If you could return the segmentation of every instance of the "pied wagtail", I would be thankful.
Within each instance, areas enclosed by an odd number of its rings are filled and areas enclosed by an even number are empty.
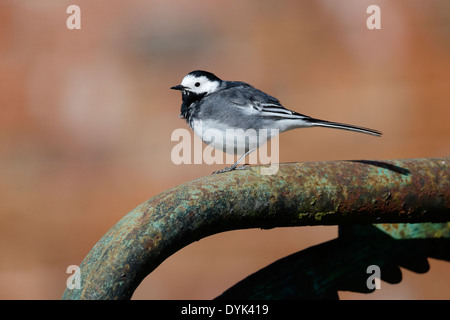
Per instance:
[[[332,122],[314,118],[289,110],[282,106],[279,100],[246,83],[237,81],[226,81],[222,80],[212,73],[205,71],[197,70],[191,72],[185,76],[180,84],[171,88],[182,92],[181,116],[203,141],[224,152],[235,155],[244,155],[232,166],[213,173],[220,173],[238,169],[244,169],[245,165],[237,168],[238,163],[248,154],[269,140],[274,132],[279,133],[298,128],[312,127],[316,126],[348,130],[377,136],[381,136],[381,132],[376,130],[353,125]],[[227,135],[228,129],[233,130],[235,136]],[[239,134],[244,135],[240,140]]]

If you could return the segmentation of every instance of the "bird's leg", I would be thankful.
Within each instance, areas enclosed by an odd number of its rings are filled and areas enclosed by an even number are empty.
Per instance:
[[[213,172],[213,174],[223,173],[235,170],[245,170],[249,168],[247,166],[250,164],[243,164],[242,166],[238,167],[238,164],[249,154],[256,149],[251,149],[238,159],[232,166],[216,171]]]

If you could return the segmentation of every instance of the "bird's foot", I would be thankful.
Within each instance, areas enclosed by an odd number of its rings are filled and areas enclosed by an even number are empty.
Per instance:
[[[217,171],[215,171],[211,174],[216,174],[228,172],[236,170],[246,170],[250,168],[249,165],[250,164],[242,164],[244,165],[237,167],[239,166],[235,165],[228,167],[225,168]]]

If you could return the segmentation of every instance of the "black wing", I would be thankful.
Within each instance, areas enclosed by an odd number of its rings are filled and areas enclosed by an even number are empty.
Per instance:
[[[255,110],[259,112],[261,116],[289,119],[307,119],[311,118],[307,116],[288,109],[283,106],[278,99],[246,83],[242,82],[228,82],[228,88],[226,89],[230,95],[231,100],[235,105],[247,107],[250,106]]]

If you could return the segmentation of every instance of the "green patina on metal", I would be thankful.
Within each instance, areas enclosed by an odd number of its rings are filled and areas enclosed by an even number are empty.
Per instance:
[[[278,173],[274,175],[260,175],[260,167],[204,177],[165,191],[142,204],[121,219],[91,250],[80,266],[82,282],[81,289],[66,290],[63,299],[129,299],[141,281],[168,257],[186,245],[209,235],[230,230],[250,228],[271,228],[287,226],[362,224],[438,222],[448,222],[450,218],[450,185],[448,171],[448,158],[442,159],[423,159],[372,161],[341,161],[280,164]]]
[[[375,227],[383,231],[391,236],[395,239],[415,239],[438,238],[450,238],[450,222],[443,223],[410,223],[388,224],[375,224]]]

